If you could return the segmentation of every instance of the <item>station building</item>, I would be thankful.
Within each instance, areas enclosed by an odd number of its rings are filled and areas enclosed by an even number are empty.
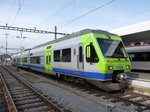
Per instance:
[[[123,41],[124,41],[125,45],[130,45],[130,44],[132,45],[133,43],[138,44],[150,44],[150,19],[149,21],[145,21],[140,23],[135,24],[120,28],[109,31],[116,34],[117,34],[122,37]]]

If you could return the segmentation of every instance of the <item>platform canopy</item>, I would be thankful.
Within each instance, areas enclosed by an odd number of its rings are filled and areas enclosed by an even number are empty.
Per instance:
[[[150,21],[147,21],[143,22],[135,24],[120,28],[109,31],[111,32],[117,34],[122,37],[123,40],[125,44],[137,42],[143,42],[150,43]]]

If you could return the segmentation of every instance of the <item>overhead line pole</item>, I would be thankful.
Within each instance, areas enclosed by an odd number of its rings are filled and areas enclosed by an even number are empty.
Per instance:
[[[6,58],[7,56],[7,39],[9,34],[7,33],[5,33],[6,37]]]
[[[57,38],[57,26],[55,26],[55,41]]]
[[[55,32],[40,30],[36,30],[36,28],[34,29],[25,28],[17,27],[8,26],[6,25],[7,26],[0,25],[0,29],[11,30],[15,31],[28,32],[34,33],[47,34],[53,34],[66,35],[70,35],[67,33],[63,33]]]

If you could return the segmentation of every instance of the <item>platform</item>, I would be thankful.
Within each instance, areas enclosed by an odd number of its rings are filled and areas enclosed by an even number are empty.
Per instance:
[[[138,72],[131,72],[130,74],[130,78],[142,79],[145,80],[143,79],[150,80],[150,73]]]
[[[150,73],[136,72],[132,72],[131,71],[130,76],[127,80],[127,84],[129,85],[129,88],[136,92],[141,93],[146,95],[150,95]]]
[[[132,86],[133,85],[134,86],[138,86],[143,87],[150,88],[150,73],[136,72],[131,72],[127,81],[127,83],[131,85]]]

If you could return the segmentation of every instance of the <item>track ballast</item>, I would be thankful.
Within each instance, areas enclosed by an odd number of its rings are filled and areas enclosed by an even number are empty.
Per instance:
[[[23,111],[30,112],[48,112],[46,111],[53,112],[63,112],[63,110],[62,110],[50,101],[36,90],[24,81],[18,76],[9,71],[7,68],[0,66],[0,70],[1,76],[0,74],[2,86],[6,101],[7,101],[7,103],[9,111],[14,112],[20,112],[18,111],[25,112]]]

